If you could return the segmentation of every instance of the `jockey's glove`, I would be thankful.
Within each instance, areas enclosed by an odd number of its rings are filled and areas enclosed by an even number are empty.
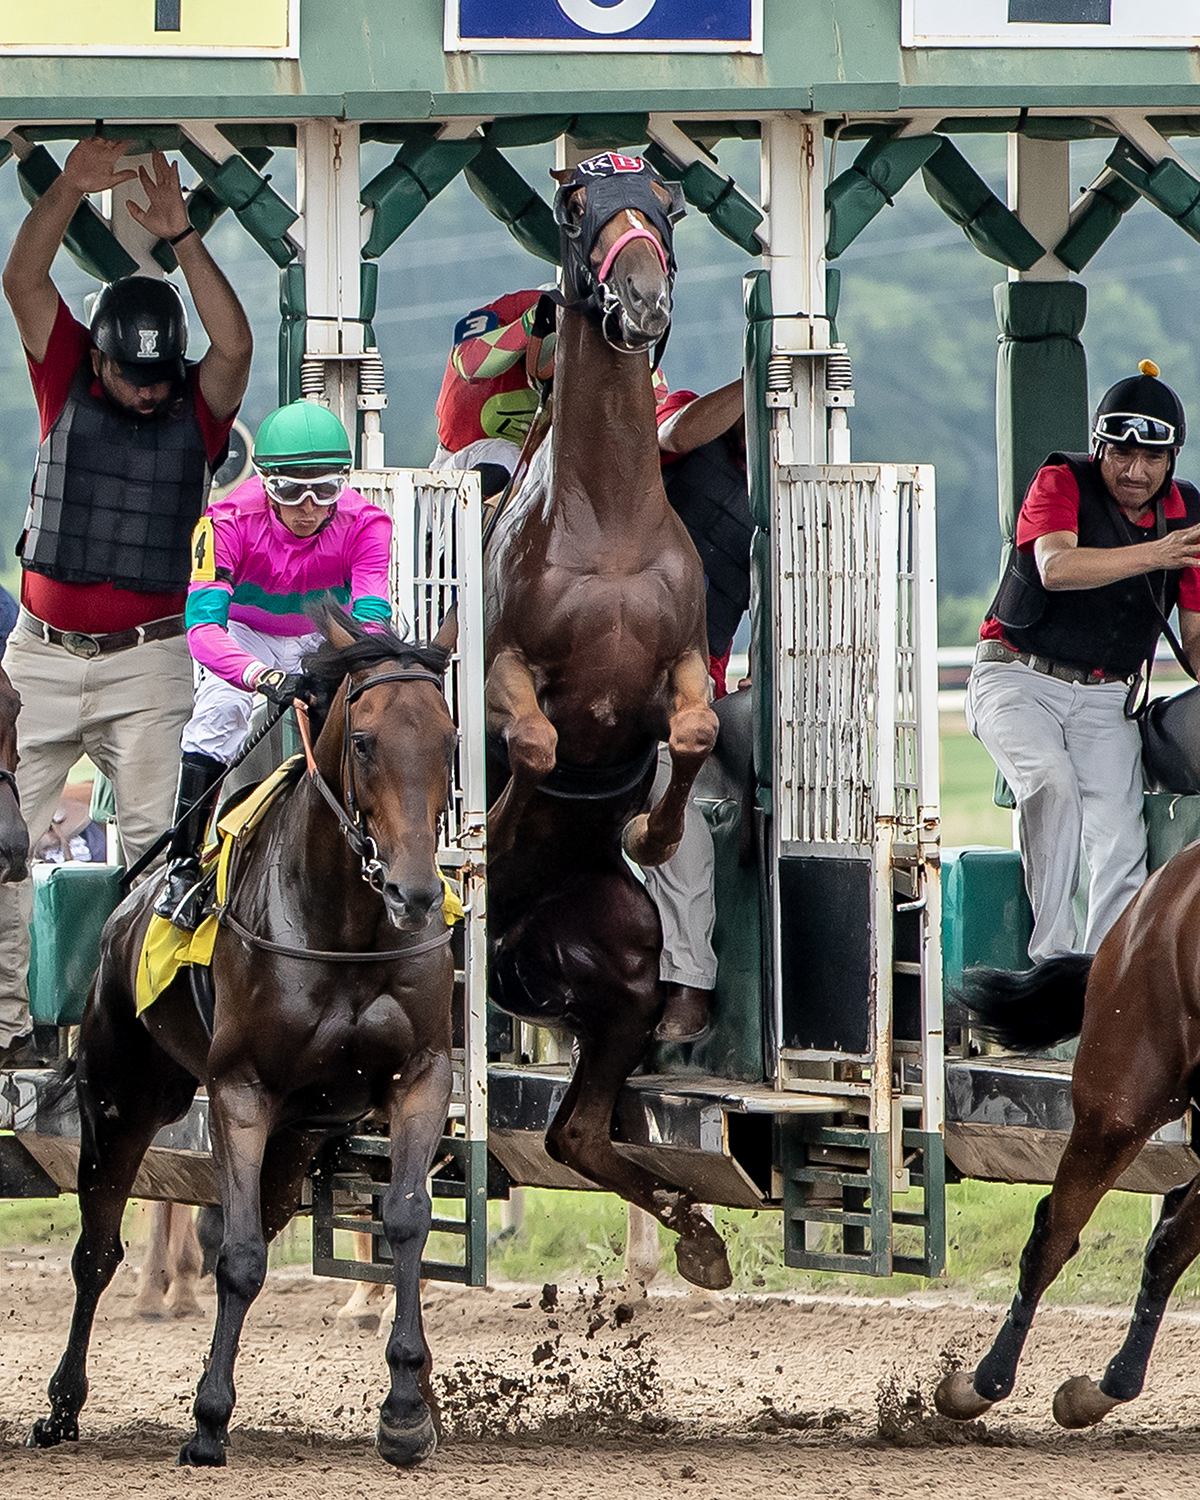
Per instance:
[[[289,707],[295,698],[304,697],[303,688],[304,678],[299,674],[288,674],[279,669],[269,669],[258,677],[255,686],[256,691],[262,693],[272,704],[282,707]]]

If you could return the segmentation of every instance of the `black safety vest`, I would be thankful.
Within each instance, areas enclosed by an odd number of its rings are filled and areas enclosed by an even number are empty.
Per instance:
[[[1180,569],[1139,575],[1093,589],[1054,591],[1045,589],[1032,552],[1021,552],[1014,543],[1006,570],[988,614],[1003,626],[1005,639],[1019,650],[1112,675],[1132,676],[1152,654],[1162,630],[1162,615],[1169,615],[1179,600]],[[1078,546],[1108,549],[1152,539],[1154,533],[1127,520],[1101,480],[1098,464],[1086,454],[1051,454],[1042,467],[1066,464],[1079,485]],[[1186,507],[1184,516],[1164,521],[1169,532],[1200,524],[1200,493],[1191,483],[1175,481]]]
[[[92,394],[92,365],[86,357],[73,379],[67,401],[40,447],[25,531],[17,550],[25,568],[62,582],[82,584],[106,583],[137,592],[176,592],[187,588],[190,570],[190,539],[211,485],[208,460],[195,406],[195,367],[190,367],[183,396],[169,415],[140,420]]]
[[[700,555],[706,578],[708,650],[713,657],[722,657],[727,652],[750,599],[750,547],[754,529],[750,514],[746,471],[737,460],[724,433],[663,468],[663,479],[669,501],[684,523]]]

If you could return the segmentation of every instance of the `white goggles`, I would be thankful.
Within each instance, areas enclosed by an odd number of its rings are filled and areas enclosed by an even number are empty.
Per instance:
[[[335,504],[347,487],[348,477],[345,473],[338,472],[321,475],[312,475],[301,478],[276,474],[266,474],[262,476],[265,491],[272,500],[283,506],[299,506],[308,498],[321,507]]]
[[[1118,412],[1105,414],[1097,418],[1092,438],[1099,442],[1114,444],[1128,443],[1145,447],[1165,447],[1174,446],[1176,441],[1176,430],[1174,424],[1140,414]]]

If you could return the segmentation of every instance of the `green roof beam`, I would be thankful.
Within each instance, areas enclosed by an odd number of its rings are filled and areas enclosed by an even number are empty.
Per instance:
[[[1155,164],[1127,140],[1119,139],[1111,152],[1106,164],[1119,178],[1152,203],[1195,239],[1200,240],[1200,180],[1173,157],[1165,157]]]
[[[1139,199],[1139,191],[1107,167],[1085,191],[1083,199],[1072,212],[1070,227],[1054,249],[1055,256],[1072,271],[1079,274],[1120,223],[1123,216]]]
[[[655,115],[649,119],[651,142],[645,152],[646,159],[667,178],[679,178],[688,202],[706,216],[711,224],[730,241],[751,255],[762,254],[763,245],[757,232],[766,219],[762,209],[740,189],[732,177],[720,170],[715,160],[673,121],[666,117]]]
[[[281,268],[297,257],[297,246],[286,234],[299,217],[298,212],[270,186],[269,176],[263,174],[215,128],[206,129],[198,122],[185,123],[181,153],[220,202],[231,210],[250,235]]]

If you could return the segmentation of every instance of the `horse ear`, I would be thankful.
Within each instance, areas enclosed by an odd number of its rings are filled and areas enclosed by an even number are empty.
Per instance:
[[[331,615],[326,614],[326,632],[331,643],[336,649],[341,650],[354,644],[356,638],[348,631]]]
[[[457,607],[453,605],[441,623],[433,639],[431,644],[450,653],[456,648],[458,632]]]
[[[574,168],[565,168],[563,169],[550,169],[550,174],[560,185],[564,185],[571,181],[574,176]]]

